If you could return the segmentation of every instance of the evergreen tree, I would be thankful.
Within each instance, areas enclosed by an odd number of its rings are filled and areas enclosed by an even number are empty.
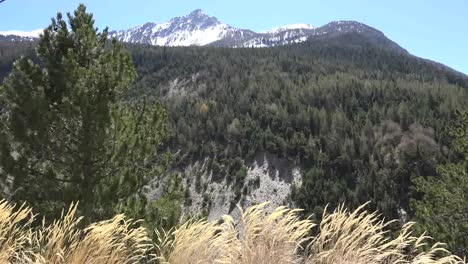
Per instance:
[[[25,201],[41,213],[52,216],[57,214],[72,201],[80,201],[81,212],[90,221],[112,214],[119,208],[142,205],[138,193],[146,181],[146,176],[154,171],[154,160],[156,148],[166,136],[165,114],[158,105],[149,112],[147,104],[139,102],[129,103],[121,99],[135,78],[136,73],[130,57],[114,39],[109,45],[107,28],[100,32],[95,28],[92,14],[87,13],[84,5],[80,5],[73,15],[68,13],[68,25],[59,12],[41,36],[36,51],[40,63],[36,64],[24,57],[16,61],[13,69],[1,88],[1,101],[0,174],[4,187],[2,191],[13,200],[19,202]]]
[[[441,177],[415,178],[415,193],[422,195],[422,199],[416,200],[412,200],[411,204],[416,213],[416,220],[423,231],[427,230],[429,234],[440,241],[447,243],[452,251],[457,253],[463,256],[468,254],[468,111],[461,115],[460,122],[453,130],[453,133],[456,138],[455,143],[455,150],[460,153],[462,157],[459,162],[441,165],[438,169]]]

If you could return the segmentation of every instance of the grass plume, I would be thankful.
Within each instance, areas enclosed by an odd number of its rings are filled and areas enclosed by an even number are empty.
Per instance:
[[[14,205],[10,205],[7,201],[3,200],[0,203],[0,263],[9,263],[21,261],[26,258],[28,253],[27,246],[30,240],[28,235],[30,231],[30,225],[34,219],[30,208],[25,207],[24,205],[16,209]]]
[[[309,250],[306,263],[321,264],[326,264],[333,263],[340,264],[369,263],[373,264],[386,263],[415,263],[441,264],[462,263],[462,260],[446,251],[441,243],[437,243],[428,251],[423,251],[423,246],[426,246],[430,237],[424,235],[416,237],[412,235],[411,228],[415,223],[409,223],[403,226],[396,238],[392,239],[388,231],[388,227],[393,221],[386,222],[379,217],[376,213],[369,213],[362,209],[366,206],[363,205],[351,213],[341,205],[332,214],[324,213],[319,228],[318,234],[309,245]],[[442,254],[448,256],[437,258]]]
[[[140,226],[137,222],[119,214],[108,220],[95,223],[80,229],[81,218],[76,215],[77,205],[71,205],[70,209],[50,225],[32,226],[34,216],[31,209],[24,206],[17,207],[5,201],[0,201],[0,263],[25,264],[121,264],[142,263],[187,264],[215,263],[232,264],[265,264],[269,263],[288,264],[356,264],[360,263],[379,264],[395,263],[410,264],[457,264],[464,263],[462,259],[449,253],[441,243],[435,243],[432,247],[428,247],[431,238],[425,235],[415,237],[411,231],[413,223],[409,223],[403,226],[398,234],[393,237],[389,232],[389,226],[393,223],[382,220],[378,214],[364,211],[365,204],[351,213],[344,206],[340,206],[332,213],[324,213],[320,225],[315,225],[310,219],[301,219],[299,210],[280,206],[269,213],[266,202],[243,210],[239,219],[235,220],[229,215],[217,221],[202,220],[185,222],[175,229],[157,232],[158,241],[153,242],[149,239],[147,230]]]
[[[310,264],[388,264],[392,263],[413,264],[455,264],[464,263],[462,259],[449,253],[441,243],[436,243],[428,251],[424,250],[431,238],[427,236],[413,236],[411,230],[413,223],[404,225],[398,235],[393,239],[389,233],[389,227],[393,222],[385,222],[375,213],[369,213],[364,210],[365,204],[351,213],[341,205],[332,214],[324,213],[322,220],[318,227],[318,232],[316,236],[311,236],[315,225],[309,219],[301,220],[299,216],[300,210],[283,207],[277,208],[269,214],[266,209],[266,202],[249,208],[243,212],[240,219],[237,223],[230,217],[224,217],[222,223],[202,221],[191,224],[183,224],[180,228],[173,231],[172,236],[173,240],[167,239],[164,245],[170,245],[170,250],[165,250],[163,263],[177,264],[188,263],[211,263],[256,264],[276,263],[281,264],[299,263]]]
[[[150,253],[153,247],[145,229],[137,226],[135,221],[126,219],[123,215],[117,215],[110,220],[94,223],[83,229],[80,226],[81,218],[76,216],[77,205],[72,205],[66,213],[62,213],[62,217],[49,225],[43,224],[39,227],[34,228],[30,225],[33,220],[30,208],[21,207],[14,212],[14,206],[8,205],[7,201],[1,201],[0,206],[0,263],[43,264],[120,264],[143,263],[151,258]]]

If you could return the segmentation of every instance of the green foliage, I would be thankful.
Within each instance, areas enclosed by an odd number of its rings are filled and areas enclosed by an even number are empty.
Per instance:
[[[181,217],[181,207],[184,201],[188,199],[187,192],[182,183],[182,179],[177,175],[173,175],[164,188],[163,193],[159,198],[149,204],[149,205],[145,210],[145,223],[147,226],[148,230],[153,230],[156,228],[166,230],[166,231],[180,223],[179,222]]]
[[[4,78],[9,74],[12,68],[13,62],[19,58],[19,57],[24,56],[29,58],[36,59],[34,52],[34,48],[37,44],[37,42],[23,41],[18,42],[14,41],[0,41],[0,84]]]
[[[1,88],[1,106],[0,173],[4,191],[12,200],[20,202],[26,201],[46,216],[56,216],[72,201],[80,201],[83,215],[90,221],[113,215],[117,208],[128,207],[130,203],[140,204],[140,200],[134,198],[145,184],[148,175],[155,172],[154,164],[157,150],[167,133],[164,110],[159,106],[148,109],[144,101],[124,102],[122,98],[137,75],[130,57],[115,40],[108,45],[107,29],[101,32],[94,28],[93,18],[81,4],[73,15],[68,13],[68,24],[59,13],[42,35],[36,48],[39,64],[23,57],[16,62],[13,69]]]
[[[416,220],[421,231],[426,231],[435,238],[448,244],[451,250],[461,255],[468,255],[468,142],[468,112],[464,112],[460,117],[458,123],[452,130],[452,134],[455,138],[454,144],[454,148],[461,157],[457,161],[438,166],[439,176],[414,179],[415,187],[413,191],[419,195],[421,199],[415,199],[410,202],[415,213]]]
[[[226,174],[228,183],[234,187],[236,201],[242,196],[243,174],[236,175],[243,161],[247,167],[256,157],[265,153],[286,161],[289,165],[303,167],[304,183],[291,198],[299,207],[306,208],[308,213],[319,212],[326,204],[335,205],[345,202],[351,208],[370,200],[374,209],[378,209],[388,219],[399,218],[399,208],[409,212],[410,188],[414,177],[436,175],[436,165],[450,158],[444,147],[451,143],[443,129],[453,120],[455,108],[464,109],[468,98],[466,77],[454,78],[454,73],[438,65],[405,55],[397,54],[371,46],[347,45],[340,40],[321,41],[268,49],[178,48],[145,47],[138,45],[129,45],[139,76],[135,88],[128,93],[131,98],[145,97],[163,100],[176,135],[171,142],[173,150],[180,150],[175,166],[179,167],[208,157],[216,181],[221,181]],[[152,86],[156,82],[162,84],[157,87]],[[360,43],[357,35],[354,43]]]

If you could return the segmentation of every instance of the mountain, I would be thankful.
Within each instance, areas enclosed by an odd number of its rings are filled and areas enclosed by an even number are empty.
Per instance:
[[[110,31],[109,35],[116,38],[120,41],[128,43],[133,43],[148,44],[158,46],[207,46],[230,47],[271,47],[303,42],[309,39],[322,39],[344,34],[355,33],[361,34],[367,36],[370,41],[383,47],[403,52],[407,52],[390,40],[381,32],[373,28],[361,23],[353,21],[342,21],[332,22],[320,27],[315,27],[309,24],[295,24],[278,27],[262,32],[257,32],[247,29],[239,29],[222,22],[217,18],[209,15],[198,9],[185,16],[180,17],[176,17],[165,23],[155,23],[149,22],[142,25],[125,30]],[[0,40],[15,41],[30,41],[36,39],[41,31],[40,29],[31,32],[15,31],[6,31],[0,32]]]
[[[321,27],[316,28],[309,24],[295,24],[278,27],[262,32],[256,32],[246,29],[238,29],[222,22],[215,17],[207,15],[202,10],[198,9],[185,16],[173,18],[168,22],[160,24],[152,23],[147,23],[143,25],[126,30],[115,31],[111,31],[110,35],[121,41],[131,43],[138,43],[162,46],[203,46],[207,45],[223,47],[271,47],[303,42],[311,38],[320,38],[355,32],[369,36],[397,50],[405,51],[402,48],[385,37],[383,33],[373,28],[358,22],[352,21],[344,21],[332,22]]]
[[[25,31],[11,30],[13,31],[0,31],[0,40],[7,41],[32,41],[38,38],[40,33],[42,33],[43,29],[38,29],[36,30],[27,32]]]
[[[171,188],[172,175],[180,175],[185,189],[183,211],[187,216],[192,212],[204,212],[210,219],[231,211],[238,205],[246,206],[268,200],[275,206],[291,202],[318,216],[327,204],[336,205],[345,202],[354,207],[372,199],[374,209],[379,209],[387,219],[398,218],[410,210],[412,178],[437,175],[437,165],[453,155],[447,149],[451,140],[445,129],[452,123],[456,109],[467,110],[468,77],[439,64],[412,56],[377,29],[354,21],[335,21],[319,27],[304,24],[288,25],[258,33],[250,30],[234,28],[198,10],[186,16],[175,18],[164,24],[149,23],[126,31],[111,31],[111,35],[124,41],[138,72],[138,78],[125,98],[132,102],[159,101],[166,109],[173,135],[165,147],[174,155],[167,175],[157,176],[147,190],[149,201],[155,201]],[[10,71],[15,59],[23,55],[37,61],[33,53],[36,41],[0,41],[0,82]],[[34,39],[33,33],[18,32],[14,35],[23,40]],[[271,49],[221,48],[215,47],[252,47],[272,47]],[[168,48],[160,46],[182,46],[193,45],[204,47]]]
[[[197,9],[186,16],[173,18],[168,22],[161,24],[151,23],[147,23],[141,26],[126,30],[116,31],[111,31],[110,36],[114,37],[123,42],[148,44],[162,46],[203,46],[225,38],[243,38],[255,35],[255,33],[249,30],[243,30],[235,28],[221,22],[215,17],[209,16],[199,9]]]
[[[147,146],[150,152],[160,148],[170,153],[142,161],[145,166],[163,163],[164,170],[155,169],[151,182],[140,191],[148,197],[148,214],[176,223],[181,215],[189,217],[202,215],[215,220],[221,215],[234,212],[237,206],[246,207],[268,200],[274,206],[289,204],[305,209],[304,214],[319,218],[325,209],[343,204],[353,209],[370,200],[369,209],[377,210],[387,219],[400,219],[402,224],[414,218],[413,200],[421,198],[417,183],[422,179],[441,179],[440,165],[462,159],[451,146],[455,140],[447,128],[457,124],[457,111],[468,111],[468,77],[449,68],[411,55],[376,29],[354,21],[335,21],[319,27],[303,24],[283,26],[259,33],[232,27],[197,10],[186,16],[175,18],[164,24],[151,23],[125,31],[112,31],[112,35],[125,42],[125,49],[131,54],[138,76],[128,92],[122,96],[125,102],[141,109],[150,109],[153,103],[164,108],[171,137],[162,145]],[[34,107],[39,105],[51,110],[51,115],[44,115],[46,128],[57,110],[68,108],[68,101],[60,100],[53,109],[41,94],[75,87],[72,82],[57,86],[53,75],[45,75],[34,89],[17,71],[6,82],[15,84],[27,100],[27,113],[35,114]],[[14,61],[22,55],[45,66],[33,52],[37,42],[27,41],[0,41],[0,81],[10,73]],[[22,136],[47,138],[15,121],[11,125]],[[12,90],[1,88],[0,111],[5,111],[5,96]],[[54,155],[53,163],[62,168],[64,161]],[[4,161],[15,160],[14,153],[6,152]],[[130,146],[123,144],[120,150],[135,152]],[[128,117],[145,121],[142,115],[135,116],[130,112]],[[165,47],[168,45],[197,45],[197,47]],[[272,48],[216,48],[221,47],[252,47]],[[80,46],[78,40],[72,40],[75,48]],[[13,108],[16,99],[8,102]],[[16,64],[28,68],[30,64]],[[127,192],[115,187],[116,192]],[[22,112],[17,118],[11,120],[21,120]],[[82,68],[90,69],[85,62]],[[37,79],[34,73],[28,77]]]
[[[171,154],[161,157],[167,165],[167,172],[155,172],[155,176],[143,190],[151,206],[175,198],[181,207],[166,205],[179,211],[174,213],[188,216],[201,214],[211,219],[233,212],[236,206],[245,207],[268,200],[274,206],[292,204],[305,209],[304,213],[320,217],[327,205],[334,207],[344,203],[350,207],[356,207],[367,201],[373,201],[368,207],[379,211],[387,219],[400,219],[404,222],[412,216],[411,201],[418,197],[414,180],[434,176],[439,177],[438,166],[458,157],[450,149],[452,138],[447,129],[455,122],[456,110],[468,111],[468,77],[439,64],[412,56],[376,29],[354,21],[339,21],[316,27],[304,24],[284,26],[260,33],[234,28],[197,10],[187,16],[173,19],[165,24],[148,24],[131,30],[110,33],[122,40],[136,67],[138,78],[124,98],[135,105],[144,101],[146,106],[156,102],[165,108],[172,136],[162,147]],[[36,42],[0,41],[0,82],[10,71],[15,59],[21,56],[40,62],[33,52]],[[162,47],[157,45],[196,45],[204,47]],[[278,47],[266,48],[215,48],[224,47]],[[11,81],[22,76],[16,74]],[[293,45],[282,44],[300,42]]]

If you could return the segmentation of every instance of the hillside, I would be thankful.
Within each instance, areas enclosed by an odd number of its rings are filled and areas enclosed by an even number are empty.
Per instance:
[[[447,148],[451,142],[444,128],[452,122],[455,109],[466,109],[468,78],[446,67],[387,48],[386,44],[365,35],[351,33],[289,46],[267,49],[161,48],[128,45],[140,75],[128,98],[143,97],[163,101],[169,112],[174,135],[169,145],[172,150],[177,153],[174,170],[182,173],[191,187],[188,195],[198,207],[190,203],[190,211],[213,207],[215,211],[225,208],[213,216],[229,212],[237,202],[249,205],[267,197],[292,201],[310,212],[319,213],[328,202],[334,205],[344,202],[354,206],[369,200],[388,218],[397,218],[406,213],[410,214],[409,202],[412,179],[421,176],[437,175],[436,164],[453,158]],[[300,178],[301,186],[292,186],[292,193],[285,191],[284,182],[289,186]]]
[[[403,11],[397,4],[351,5],[343,9],[349,19],[360,18],[370,25],[351,20],[333,21],[323,25],[302,24],[277,25],[265,31],[236,28],[198,9],[160,24],[150,8],[123,1],[120,5],[92,4],[99,14],[111,19],[103,22],[122,29],[98,29],[93,14],[80,4],[75,11],[52,18],[49,27],[27,32],[4,28],[0,31],[0,263],[462,263],[468,255],[468,76],[432,60],[416,57],[370,24],[405,33],[410,48],[423,55],[428,49],[442,56],[438,58],[456,65],[460,58],[460,42],[453,38],[454,31],[461,31],[459,18],[465,19],[460,9],[451,6],[450,20],[426,20],[435,16],[430,9],[437,11],[450,7],[439,3],[438,9],[406,5]],[[34,10],[27,16],[22,5],[8,0],[5,8],[8,20],[4,27],[44,27],[37,17],[54,6],[30,3]],[[285,3],[292,11],[273,18],[264,4],[261,15],[250,21],[253,29],[297,18],[322,20],[314,16],[325,4],[299,10],[289,3]],[[246,25],[248,12],[260,15],[251,2],[229,22]],[[417,32],[427,39],[423,43],[417,41]],[[116,12],[124,10],[126,21]],[[330,19],[339,13],[325,14]],[[133,23],[145,23],[129,28]]]
[[[162,101],[168,110],[174,135],[168,146],[175,154],[174,171],[183,172],[190,168],[193,175],[183,175],[191,187],[194,210],[209,209],[211,203],[219,202],[218,207],[228,207],[215,214],[228,213],[235,203],[258,202],[250,196],[269,179],[254,171],[268,169],[275,191],[268,187],[263,196],[257,193],[258,199],[278,195],[276,203],[282,204],[284,199],[289,199],[311,212],[319,212],[327,203],[336,204],[343,202],[357,205],[369,200],[389,218],[398,218],[401,211],[409,211],[411,179],[419,175],[426,176],[436,174],[435,168],[438,163],[451,158],[446,146],[451,142],[443,129],[452,121],[454,109],[466,109],[468,78],[446,67],[388,48],[387,42],[359,33],[347,33],[289,46],[267,49],[185,48],[154,47],[138,45],[127,46],[137,67],[138,79],[127,99],[148,98]],[[11,64],[18,55],[30,52],[31,44],[19,43],[13,51],[10,42],[1,42],[3,77]],[[294,186],[291,195],[288,190],[294,174],[300,178],[301,186]],[[221,184],[218,189],[212,182]]]
[[[455,121],[455,110],[467,110],[468,77],[445,66],[413,56],[379,32],[360,24],[365,30],[338,31],[332,34],[317,35],[301,43],[269,48],[228,48],[216,45],[201,47],[159,47],[141,44],[124,44],[131,55],[138,74],[136,82],[125,95],[126,102],[161,102],[167,113],[171,136],[163,147],[173,155],[169,169],[162,173],[155,173],[151,183],[144,190],[151,204],[169,200],[175,212],[174,221],[181,215],[206,215],[213,219],[232,211],[237,205],[245,207],[270,199],[272,206],[288,204],[305,209],[304,214],[314,214],[313,218],[320,218],[327,203],[332,209],[343,203],[351,209],[369,201],[371,210],[379,210],[386,219],[399,219],[405,222],[414,216],[410,203],[410,199],[418,199],[420,194],[414,190],[414,179],[440,175],[437,166],[448,161],[456,161],[461,158],[450,148],[453,138],[446,129]],[[0,79],[4,78],[10,70],[15,59],[23,55],[38,61],[33,52],[36,42],[9,41],[0,41]],[[183,206],[180,211],[176,210],[177,205]],[[356,24],[344,24],[355,28]]]

